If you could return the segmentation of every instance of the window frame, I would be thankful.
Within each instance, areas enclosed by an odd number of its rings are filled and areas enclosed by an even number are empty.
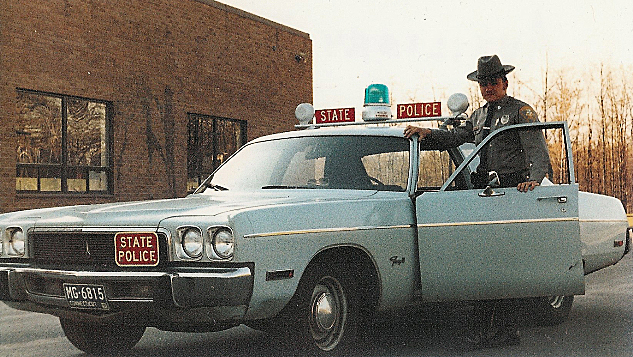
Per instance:
[[[187,112],[187,133],[188,137],[187,142],[187,175],[186,179],[188,191],[192,189],[189,185],[190,180],[196,179],[197,183],[197,187],[209,177],[221,164],[217,157],[219,151],[218,128],[218,121],[225,121],[238,124],[241,132],[239,142],[236,149],[231,155],[238,151],[240,148],[246,144],[248,140],[247,133],[248,122],[246,120],[203,114],[192,112]],[[200,166],[193,169],[190,160],[190,156],[191,150],[190,146],[192,142],[192,126],[193,121],[197,121],[198,128],[203,120],[212,122],[212,147],[213,151],[212,158],[212,167],[209,171]],[[198,129],[195,143],[197,150],[201,150],[206,145],[200,141],[201,138]],[[224,161],[229,158],[227,156]]]
[[[84,196],[113,195],[114,189],[114,179],[113,170],[114,164],[113,145],[114,141],[113,130],[113,120],[114,114],[113,105],[111,101],[71,95],[20,88],[16,88],[16,94],[20,93],[57,98],[61,100],[61,156],[60,163],[19,163],[16,157],[16,181],[20,169],[32,170],[36,171],[37,186],[36,190],[19,190],[16,186],[16,193],[20,195],[36,195],[49,196],[70,195]],[[105,152],[107,156],[105,166],[79,165],[73,165],[69,164],[68,131],[68,100],[81,100],[105,105],[105,133],[104,137],[105,143]],[[60,190],[42,190],[42,170],[57,168],[60,172]],[[69,190],[68,180],[72,171],[78,171],[83,173],[85,177],[85,191],[80,191]],[[105,173],[107,182],[105,190],[94,190],[90,188],[90,172]],[[20,130],[16,129],[16,135],[20,135]]]

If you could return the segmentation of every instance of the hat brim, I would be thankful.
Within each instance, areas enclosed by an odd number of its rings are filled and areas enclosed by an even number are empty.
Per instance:
[[[482,78],[489,78],[497,76],[505,75],[509,73],[515,69],[515,66],[509,65],[503,65],[503,69],[502,71],[495,74],[484,77]],[[467,79],[473,81],[479,82],[480,79],[478,75],[478,71],[476,70],[467,75]]]

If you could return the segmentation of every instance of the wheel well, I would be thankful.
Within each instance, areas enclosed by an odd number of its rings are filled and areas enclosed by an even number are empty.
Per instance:
[[[367,302],[363,307],[369,309],[375,309],[380,295],[380,288],[378,272],[374,263],[367,252],[357,247],[349,246],[329,248],[318,253],[307,266],[301,281],[300,286],[306,276],[312,271],[319,271],[323,265],[329,267],[338,266],[353,277],[358,284],[358,288],[363,301]]]

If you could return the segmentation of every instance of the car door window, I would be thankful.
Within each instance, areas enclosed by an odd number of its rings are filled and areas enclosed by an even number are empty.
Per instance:
[[[569,184],[573,182],[570,178],[570,165],[564,132],[564,128],[555,125],[544,130],[542,126],[534,127],[526,126],[514,128],[503,133],[493,133],[489,142],[493,143],[500,140],[507,140],[510,135],[507,134],[517,133],[523,130],[538,130],[542,131],[549,153],[551,166],[551,170],[543,181],[542,185],[563,184]],[[459,171],[450,177],[443,187],[447,190],[460,189],[471,189],[474,187],[469,182],[465,185],[459,183],[465,180],[470,181],[471,173],[475,171],[479,162],[479,153],[484,146],[480,145],[473,149],[473,144],[465,144],[458,148],[460,154],[466,159],[466,164],[459,168]]]

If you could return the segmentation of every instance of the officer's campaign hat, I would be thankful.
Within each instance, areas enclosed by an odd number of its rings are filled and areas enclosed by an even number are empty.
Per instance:
[[[515,67],[511,65],[502,65],[500,59],[496,54],[491,56],[483,56],[478,59],[477,70],[467,75],[467,79],[474,81],[479,81],[483,79],[488,79],[498,77],[505,75],[515,69]]]

